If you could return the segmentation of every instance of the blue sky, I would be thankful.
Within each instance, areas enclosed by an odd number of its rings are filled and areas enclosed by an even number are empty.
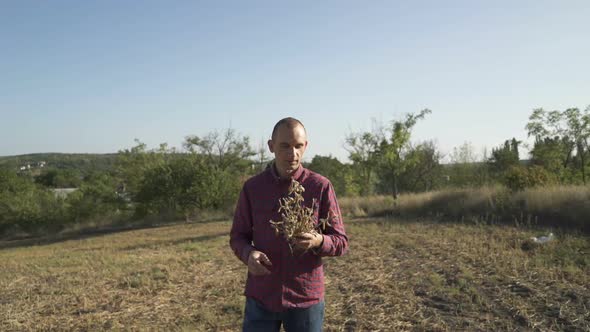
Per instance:
[[[548,110],[590,106],[590,1],[298,1],[288,2],[252,1],[4,1],[0,5],[0,156],[40,152],[113,152],[133,146],[135,137],[152,147],[164,142],[178,147],[186,135],[201,135],[230,127],[251,138],[254,147],[267,139],[275,122],[286,115],[298,118],[307,126],[310,144],[307,159],[317,154],[348,158],[343,146],[345,133],[371,129],[372,119],[385,123],[428,107],[434,112],[415,127],[414,142],[435,139],[444,154],[468,140],[480,152],[484,146],[490,149],[513,137],[527,141],[524,127],[533,108],[543,107]]]

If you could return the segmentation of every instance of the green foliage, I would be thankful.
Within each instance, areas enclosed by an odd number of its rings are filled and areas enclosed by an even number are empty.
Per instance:
[[[148,170],[142,180],[136,199],[138,204],[136,212],[138,217],[149,215],[165,215],[169,217],[182,216],[188,219],[191,214],[199,210],[210,209],[219,209],[234,203],[240,188],[239,178],[226,170],[221,170],[206,162],[200,157],[196,155],[187,155],[181,158],[175,158],[168,162]]]
[[[519,150],[518,146],[522,143],[514,138],[511,140],[505,140],[504,145],[497,148],[492,149],[492,155],[489,161],[490,166],[494,173],[498,174],[502,174],[508,170],[512,167],[519,165],[520,161]]]
[[[42,171],[40,175],[35,178],[35,182],[42,185],[46,187],[55,188],[72,188],[79,187],[82,182],[81,176],[77,170],[67,169],[47,169]]]
[[[69,207],[68,213],[73,222],[81,223],[94,218],[111,216],[125,209],[126,204],[124,199],[116,192],[117,183],[116,179],[111,176],[107,173],[94,173],[89,176],[80,186],[78,190],[72,193],[67,197],[66,201]]]
[[[413,162],[411,158],[406,158],[406,154],[410,146],[411,131],[418,121],[423,119],[426,115],[431,113],[430,109],[425,109],[417,114],[407,114],[404,121],[400,121],[396,120],[392,122],[391,127],[386,128],[387,136],[383,137],[380,143],[378,152],[379,160],[380,179],[388,179],[390,192],[396,199],[399,191],[398,185],[400,176]]]
[[[535,145],[531,153],[535,164],[540,165],[557,174],[562,182],[569,183],[577,183],[579,178],[581,183],[587,183],[586,171],[590,157],[589,153],[590,127],[590,106],[583,111],[576,108],[571,108],[561,112],[556,110],[548,112],[542,109],[535,109],[529,118],[526,128],[529,135],[535,137]]]
[[[543,137],[545,138],[535,140],[534,146],[531,152],[532,162],[534,164],[542,167],[554,174],[564,183],[566,179],[566,168],[569,162],[569,159],[567,151],[567,142],[558,137]]]
[[[352,185],[351,181],[352,177],[352,169],[341,163],[337,158],[330,156],[315,155],[310,164],[306,165],[306,167],[326,177],[331,181],[338,196],[354,195],[357,191]]]
[[[137,217],[156,216],[169,220],[181,217],[188,218],[207,210],[227,210],[234,204],[243,181],[249,176],[261,170],[268,161],[264,144],[255,152],[251,147],[248,138],[230,129],[223,131],[215,131],[203,136],[187,136],[181,151],[163,144],[152,150],[136,139],[136,145],[115,155],[70,154],[41,154],[0,158],[0,206],[0,232],[12,228],[27,230],[57,229],[73,222],[81,224],[100,218],[121,218],[133,212]],[[339,196],[365,196],[375,193],[392,194],[395,199],[399,192],[414,193],[435,190],[448,187],[476,187],[503,183],[513,192],[559,183],[576,184],[586,183],[589,169],[590,108],[581,111],[575,107],[562,111],[533,110],[526,127],[535,140],[531,153],[531,167],[521,166],[519,151],[521,142],[513,138],[493,150],[489,159],[484,152],[483,162],[478,161],[471,145],[467,143],[453,150],[450,164],[440,165],[441,155],[433,141],[415,145],[410,142],[413,127],[431,111],[426,109],[416,114],[410,114],[385,126],[379,124],[371,131],[346,135],[346,149],[351,163],[345,164],[330,156],[315,156],[307,167],[329,178]],[[49,188],[78,187],[76,191],[63,200]],[[497,199],[492,205],[502,206],[502,199]]]
[[[134,200],[141,188],[141,183],[147,171],[165,164],[167,158],[172,155],[174,151],[168,150],[165,144],[160,145],[159,149],[147,150],[147,145],[135,139],[136,145],[132,148],[119,151],[118,158],[116,164],[116,171],[117,177],[120,181],[124,192],[125,192]]]
[[[223,132],[214,131],[203,137],[195,136],[190,136],[186,137],[184,144],[185,149],[191,153],[201,156],[205,162],[221,170],[226,170],[233,173],[243,173],[247,172],[252,164],[250,158],[257,153],[251,148],[248,137],[239,135],[234,129],[228,129]]]
[[[555,176],[540,166],[534,165],[530,167],[518,166],[513,166],[505,173],[504,182],[509,189],[513,191],[520,191],[529,188],[554,184],[557,182]]]
[[[52,230],[59,229],[65,217],[65,204],[50,191],[39,188],[27,177],[18,176],[12,171],[0,170],[0,235],[11,229],[19,231],[32,232],[43,230]]]
[[[374,176],[379,161],[377,153],[379,139],[377,134],[369,132],[362,132],[358,133],[351,133],[346,136],[346,148],[349,153],[349,158],[352,162],[354,177],[354,182],[357,187],[358,185],[360,195],[369,195],[373,193],[373,185],[375,181]]]
[[[27,173],[39,174],[47,167],[63,170],[73,170],[84,176],[93,172],[102,171],[109,171],[113,169],[117,158],[117,154],[79,154],[57,153],[39,153],[23,155],[0,157],[0,168],[16,171],[22,166],[31,165],[31,170],[27,169]],[[40,167],[41,162],[45,162],[44,167]]]
[[[443,168],[440,162],[441,155],[434,142],[429,141],[410,148],[405,157],[407,165],[399,177],[399,189],[404,192],[417,192],[430,191],[442,187],[444,183],[443,172]]]
[[[410,137],[412,129],[418,121],[422,119],[432,111],[425,109],[417,114],[407,114],[403,121],[392,121],[391,126],[385,128],[379,127],[371,132],[363,132],[346,135],[346,148],[349,153],[349,158],[352,162],[356,183],[360,186],[360,195],[368,195],[372,193],[375,186],[381,191],[386,191],[397,197],[399,189],[400,176],[408,169],[423,162],[427,163],[436,159],[433,155],[425,158],[425,151],[411,153]],[[432,170],[433,168],[425,164],[423,170]]]
[[[237,198],[244,175],[251,171],[253,163],[250,159],[254,154],[247,138],[239,135],[234,130],[228,130],[222,133],[214,132],[203,137],[193,136],[187,137],[184,146],[187,152],[181,154],[161,144],[160,149],[148,151],[145,145],[139,142],[137,146],[122,153],[118,169],[132,200],[136,203],[136,218],[150,215],[163,216],[169,219],[181,216],[187,219],[192,215],[200,211],[210,209],[224,209],[234,204]]]

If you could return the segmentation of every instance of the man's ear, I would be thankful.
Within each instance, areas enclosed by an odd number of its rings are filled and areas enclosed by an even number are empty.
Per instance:
[[[269,150],[272,153],[274,153],[273,148],[273,144],[272,140],[268,140],[267,142]]]

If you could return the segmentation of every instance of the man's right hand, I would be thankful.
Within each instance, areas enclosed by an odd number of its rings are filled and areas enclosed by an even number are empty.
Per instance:
[[[268,258],[265,254],[261,252],[256,250],[252,250],[249,255],[248,260],[248,271],[253,275],[258,276],[267,275],[271,273],[266,266],[272,266],[272,264]]]

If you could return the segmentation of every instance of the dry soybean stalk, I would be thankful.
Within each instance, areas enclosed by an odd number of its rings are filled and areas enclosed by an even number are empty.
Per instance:
[[[283,198],[279,199],[280,206],[279,209],[282,219],[279,221],[270,220],[271,225],[276,232],[277,236],[282,235],[287,241],[292,253],[293,251],[292,244],[297,237],[304,233],[322,232],[329,223],[329,219],[335,217],[329,215],[327,219],[320,219],[317,228],[314,222],[314,208],[318,202],[313,198],[312,207],[304,207],[304,199],[302,195],[305,190],[303,186],[296,180],[292,180],[289,190],[288,196]]]

